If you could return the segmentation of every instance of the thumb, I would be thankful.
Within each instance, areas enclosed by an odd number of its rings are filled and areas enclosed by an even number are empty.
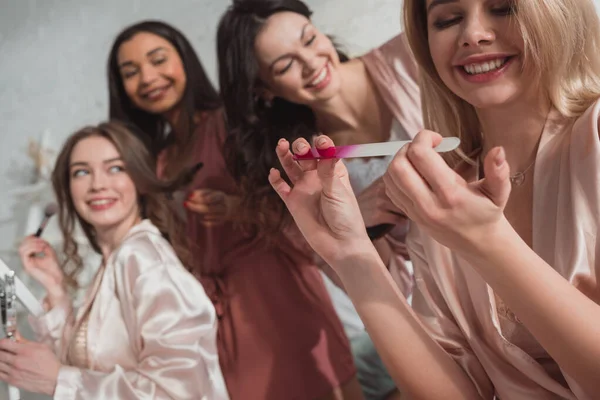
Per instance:
[[[489,151],[484,160],[484,171],[485,177],[482,182],[482,188],[485,194],[498,206],[503,208],[506,204],[511,190],[511,186],[509,177],[510,173],[510,169],[506,160],[504,149],[501,147],[496,147]]]

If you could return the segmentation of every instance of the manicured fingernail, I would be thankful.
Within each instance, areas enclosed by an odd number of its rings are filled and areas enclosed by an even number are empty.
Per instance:
[[[187,201],[186,200],[183,204],[185,208],[189,208],[189,202]]]
[[[281,138],[280,140],[279,138],[278,144],[280,144],[287,141],[286,140],[285,138]]]
[[[326,138],[322,136],[318,138],[316,144],[319,146],[323,146],[327,144],[328,143],[327,138]]]
[[[296,152],[301,153],[303,153],[307,151],[309,147],[304,143],[302,141],[295,146],[296,150]]]

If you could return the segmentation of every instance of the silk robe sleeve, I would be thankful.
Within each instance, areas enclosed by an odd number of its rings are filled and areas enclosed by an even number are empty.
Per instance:
[[[32,329],[35,334],[38,341],[49,345],[59,357],[62,351],[62,344],[64,341],[64,337],[69,335],[74,322],[74,317],[72,304],[70,298],[66,298],[61,302],[57,304],[40,317],[29,317],[29,322]]]
[[[117,365],[113,372],[107,373],[64,367],[60,370],[54,399],[67,400],[104,399],[170,399],[219,400],[228,398],[223,382],[216,350],[216,317],[214,309],[203,288],[183,267],[176,258],[168,244],[142,237],[129,242],[127,246],[121,249],[114,262],[115,288],[132,347],[137,356],[137,367],[132,370],[125,370]]]
[[[456,322],[432,272],[431,268],[437,268],[443,266],[429,265],[424,249],[420,242],[418,229],[413,225],[407,239],[408,248],[415,272],[415,289],[413,294],[412,307],[429,334],[454,360],[465,372],[474,384],[483,399],[490,400],[494,399],[494,388],[485,370],[471,348],[466,338]]]

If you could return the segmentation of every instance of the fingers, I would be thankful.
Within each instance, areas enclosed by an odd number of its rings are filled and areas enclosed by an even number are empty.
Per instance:
[[[293,159],[293,155],[290,151],[290,144],[286,139],[281,139],[278,143],[276,149],[276,153],[284,170],[289,178],[292,184],[294,184],[301,178],[303,171],[299,164]],[[303,149],[300,144],[300,148],[306,152],[309,149]],[[297,148],[299,144],[296,144],[297,140],[295,143]]]
[[[388,184],[390,185],[386,185],[386,192],[387,196],[391,199],[394,205],[402,214],[397,214],[400,219],[401,216],[403,220],[405,216],[410,219],[414,219],[414,214],[412,211],[414,204],[412,200],[405,194],[400,187],[392,183]],[[391,178],[386,178],[387,181]]]
[[[19,253],[22,258],[27,258],[39,253],[43,253],[47,249],[49,248],[49,244],[45,240],[38,238],[34,236],[27,236],[23,241],[19,247]]]
[[[346,175],[345,168],[343,163],[337,163],[341,160],[338,158],[331,158],[327,159],[322,159],[317,161],[317,173],[325,192],[331,192],[336,179],[344,177]],[[319,152],[324,151],[334,146],[333,141],[328,136],[322,135],[315,138],[315,146]]]
[[[505,206],[511,191],[510,174],[510,169],[506,161],[504,149],[500,147],[496,147],[489,151],[484,160],[484,171],[485,177],[482,183],[482,188],[484,192],[497,206],[501,207]]]
[[[416,171],[433,191],[443,202],[448,194],[454,192],[455,182],[458,176],[446,163],[442,157],[433,149],[443,140],[442,136],[434,132],[424,130],[419,133],[408,147],[406,154],[408,159]]]
[[[276,169],[272,168],[270,171],[268,178],[270,183],[273,188],[278,194],[283,201],[287,204],[286,200],[291,192],[291,188],[285,180],[281,176],[280,172]]]
[[[396,155],[393,160],[384,176],[384,180],[386,187],[386,193],[395,206],[406,212],[415,205],[424,209],[430,209],[435,203],[433,193],[428,185],[409,160],[407,154],[411,145],[405,145]]]
[[[292,146],[294,154],[301,156],[306,154],[311,151],[310,145],[305,139],[301,138],[294,141],[293,146]],[[307,171],[316,169],[318,161],[316,160],[299,160],[301,161],[296,161],[298,165],[302,171]]]
[[[14,358],[10,357],[17,354],[20,348],[20,344],[16,341],[6,338],[0,340],[0,360],[11,360]]]

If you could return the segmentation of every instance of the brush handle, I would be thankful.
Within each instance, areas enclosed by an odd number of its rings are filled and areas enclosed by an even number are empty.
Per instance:
[[[294,160],[306,160],[321,159],[344,158],[376,157],[394,155],[405,145],[413,141],[396,141],[355,145],[339,146],[332,147],[324,150],[318,150],[313,147],[306,155],[294,155]],[[460,139],[456,137],[448,137],[443,139],[441,143],[433,149],[437,152],[441,153],[454,150],[460,145]]]
[[[34,236],[39,238],[43,232],[43,231],[48,223],[49,219],[50,219],[49,216],[45,215],[38,229],[34,235]]]
[[[20,400],[21,398],[20,390],[16,387],[9,385],[8,386],[8,400]]]

